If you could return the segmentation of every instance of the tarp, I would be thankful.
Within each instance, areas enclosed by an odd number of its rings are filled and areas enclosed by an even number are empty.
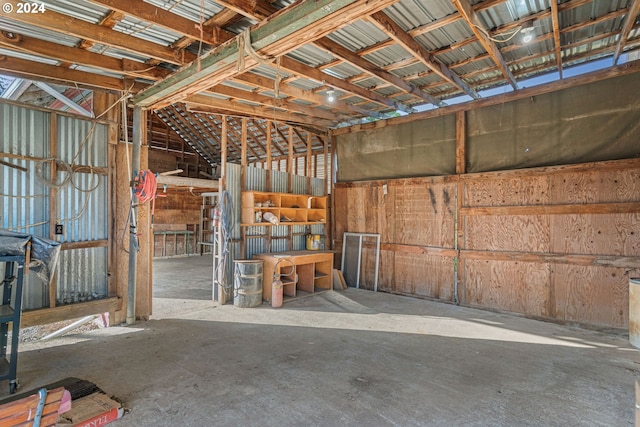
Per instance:
[[[338,157],[337,181],[349,181],[398,178],[421,176],[446,175],[455,173],[455,115],[417,121],[339,136],[337,145]]]
[[[634,158],[640,157],[638,138],[640,126],[640,72],[540,95],[466,111],[466,173],[484,172]],[[337,136],[338,181],[349,181],[446,175],[455,173],[455,113],[446,116],[420,120]]]
[[[530,167],[551,166],[640,157],[640,146],[638,140],[640,126],[640,72],[629,75],[498,105],[471,110],[467,114],[467,172],[482,172]]]
[[[16,256],[25,255],[28,243],[31,242],[30,262],[29,267],[30,271],[34,272],[44,282],[49,285],[57,267],[60,250],[60,243],[58,242],[27,234],[19,233],[4,229],[0,229],[0,256]]]

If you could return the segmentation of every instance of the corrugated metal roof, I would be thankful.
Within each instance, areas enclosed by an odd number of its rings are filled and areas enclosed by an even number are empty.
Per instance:
[[[434,96],[444,99],[460,96],[463,92],[436,74],[364,16],[326,36],[357,55],[366,52],[359,61],[368,61],[371,65],[364,66],[343,61],[310,43],[302,43],[289,53],[288,57],[307,66],[316,68],[324,74],[305,77],[304,67],[295,74],[281,69],[279,74],[287,80],[287,84],[304,90],[315,91],[325,86],[318,81],[325,75],[345,80],[350,84],[376,92],[368,100],[359,89],[346,92],[344,88],[336,92],[344,101],[374,111],[389,111],[389,101],[373,99],[383,95],[408,105],[427,104],[412,94],[408,94],[383,78],[363,71],[371,66],[383,69]],[[477,90],[504,85],[506,80],[482,44],[476,38],[472,26],[463,19],[451,0],[401,0],[382,10],[419,44]],[[505,0],[501,2],[472,0],[483,27],[496,40],[496,44],[518,80],[552,70],[557,66],[550,0]],[[583,4],[582,0],[562,0],[558,4],[564,67],[613,54],[631,0],[592,0]],[[116,58],[148,63],[150,68],[158,63],[145,53],[131,51],[136,47],[113,47],[100,43],[82,43],[80,38],[15,22],[9,17],[0,18],[1,28],[26,36],[54,42],[69,47],[82,46],[92,52]],[[213,18],[224,16],[227,21],[216,19],[225,31],[236,34],[255,23],[246,17],[234,17],[227,13],[219,15],[225,7],[211,0],[145,0],[150,4],[192,21],[195,25]],[[205,53],[213,47],[186,39],[180,33],[129,15],[115,14],[113,30],[171,49],[177,41],[187,53]],[[92,23],[97,24],[111,14],[106,7],[82,0],[43,0],[48,9]],[[256,106],[255,97],[247,95],[248,100],[242,100],[242,91],[257,91],[264,96],[274,96],[273,89],[235,82],[225,84],[239,90],[237,103]],[[131,73],[119,70],[106,71],[80,61],[72,69],[103,76],[132,78]],[[56,62],[2,46],[0,54],[52,65],[62,65]],[[518,24],[532,19],[536,41],[523,46]],[[274,66],[262,64],[249,72],[274,81],[278,74]],[[268,3],[277,10],[292,5],[294,0],[278,0]],[[182,110],[172,110],[174,120],[186,120]],[[290,99],[291,104],[315,105],[306,99]],[[176,70],[181,65],[160,63],[162,69]],[[259,128],[254,127],[256,141],[263,141]],[[342,118],[351,116],[353,112],[332,112]],[[630,39],[639,38],[640,30],[631,31]],[[325,113],[332,110],[324,105],[316,110]],[[193,131],[180,130],[185,138]],[[195,141],[198,135],[192,134],[189,141]],[[216,99],[229,99],[221,95]],[[203,145],[200,150],[211,149]]]

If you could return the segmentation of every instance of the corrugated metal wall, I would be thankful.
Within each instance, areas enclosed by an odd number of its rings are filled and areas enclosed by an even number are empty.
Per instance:
[[[44,177],[49,177],[49,163],[37,160],[50,158],[50,113],[13,105],[0,103],[0,119],[3,125],[0,129],[0,152],[35,158],[31,160],[5,159],[28,169],[24,172],[0,165],[0,193],[3,207],[0,219],[0,227],[49,238],[49,188],[38,179],[38,168]],[[56,198],[58,223],[64,225],[64,234],[56,237],[59,242],[76,242],[108,239],[108,184],[106,176],[76,172],[69,183],[60,189]],[[57,287],[57,304],[73,303],[107,296],[107,247],[68,250],[61,253],[56,279]],[[69,116],[57,115],[56,158],[70,164],[99,167],[107,167],[107,126]],[[25,310],[49,307],[48,285],[30,273],[25,285],[23,306]],[[65,178],[62,171],[58,176],[58,182]]]

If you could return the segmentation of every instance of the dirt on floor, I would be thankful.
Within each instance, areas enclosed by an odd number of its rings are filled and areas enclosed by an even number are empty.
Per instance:
[[[21,328],[20,332],[19,341],[21,343],[32,342],[40,340],[82,319],[81,317],[77,319],[74,319],[29,327]],[[91,319],[64,333],[67,334],[71,333],[76,334],[82,333],[106,327],[105,320],[108,322],[108,318],[106,319],[100,315],[96,315]]]

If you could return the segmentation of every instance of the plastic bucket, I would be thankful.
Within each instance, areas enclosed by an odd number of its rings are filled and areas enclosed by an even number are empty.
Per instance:
[[[629,281],[629,341],[631,345],[637,348],[640,348],[640,278],[630,278]]]
[[[263,292],[262,288],[263,274],[263,260],[234,260],[235,267],[234,276],[234,306],[239,307],[255,307],[262,305],[262,296]]]

